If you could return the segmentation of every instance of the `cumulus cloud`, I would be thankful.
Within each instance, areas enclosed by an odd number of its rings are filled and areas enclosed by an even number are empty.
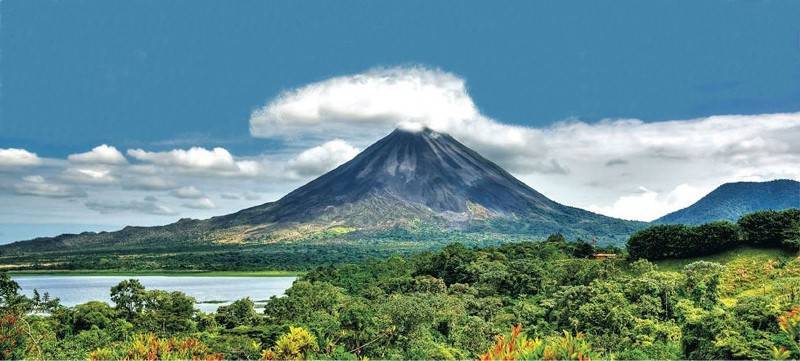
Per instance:
[[[210,150],[202,147],[193,147],[187,150],[181,149],[175,149],[170,151],[158,152],[152,152],[141,149],[130,149],[127,151],[128,155],[140,161],[147,162],[158,165],[168,167],[174,167],[181,170],[192,172],[201,172],[209,174],[224,175],[241,175],[250,176],[257,175],[260,169],[259,163],[251,160],[246,160],[236,161],[229,151],[220,147],[216,147]]]
[[[650,218],[650,214],[635,214],[619,211],[644,207],[666,213],[683,203],[666,201],[671,191],[684,184],[705,192],[724,182],[743,180],[766,180],[776,178],[800,179],[800,113],[748,115],[720,115],[693,119],[650,122],[637,119],[608,119],[591,123],[578,120],[570,120],[539,128],[503,124],[481,113],[469,95],[465,81],[452,73],[420,67],[369,70],[363,73],[332,78],[284,92],[251,114],[250,123],[251,134],[258,137],[296,139],[337,138],[359,146],[368,144],[395,127],[418,129],[425,126],[437,131],[448,133],[523,179],[531,186],[560,202],[587,208],[591,206],[606,214],[631,216],[637,219]],[[651,192],[640,191],[643,184]],[[308,166],[309,174],[316,168]]]
[[[139,213],[155,215],[176,215],[177,212],[166,206],[158,203],[156,198],[152,197],[148,197],[143,200],[117,201],[99,200],[85,202],[85,206],[90,209],[98,212],[102,214],[108,214],[125,212],[132,213]]]
[[[182,206],[186,208],[195,209],[212,209],[216,208],[215,203],[208,198],[200,198],[183,203]]]
[[[308,176],[319,175],[331,170],[354,157],[359,153],[359,149],[352,146],[343,140],[339,139],[335,139],[318,146],[308,149],[302,152],[295,157],[288,161],[288,169],[301,176]]]
[[[22,167],[40,165],[42,160],[35,154],[24,149],[12,148],[0,148],[0,168]]]
[[[628,219],[645,220],[649,221],[660,217],[674,210],[684,208],[690,205],[706,193],[687,184],[682,184],[668,192],[664,192],[660,193],[641,186],[635,193],[622,196],[609,206],[602,206],[592,205],[587,208],[591,211],[624,219]]]
[[[180,149],[164,152],[150,152],[139,149],[131,149],[127,151],[128,155],[142,161],[151,162],[159,165],[168,166],[175,166],[188,168],[207,169],[232,170],[236,168],[234,158],[226,149],[218,147],[210,150],[200,147],[193,147],[187,150]]]
[[[115,165],[128,163],[126,159],[122,153],[118,151],[115,147],[104,144],[98,146],[87,152],[69,155],[67,159],[71,162],[80,163],[105,164]]]
[[[184,199],[199,199],[205,197],[204,193],[193,186],[184,186],[186,187],[181,187],[170,192],[170,195],[177,198]]]
[[[78,198],[87,196],[86,192],[80,189],[71,186],[49,182],[43,177],[39,175],[25,176],[20,183],[15,184],[13,188],[16,194],[22,195],[55,198]]]

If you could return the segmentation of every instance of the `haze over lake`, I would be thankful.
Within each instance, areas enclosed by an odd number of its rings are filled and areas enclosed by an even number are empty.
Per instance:
[[[125,279],[137,278],[148,289],[158,289],[168,291],[180,291],[195,298],[197,302],[196,307],[204,312],[214,311],[220,306],[242,298],[249,297],[255,302],[266,300],[273,296],[283,295],[285,290],[290,287],[296,278],[292,276],[284,277],[233,277],[157,276],[32,276],[24,275],[12,277],[21,287],[24,294],[31,296],[34,289],[38,289],[40,293],[48,292],[53,297],[58,297],[63,305],[72,306],[94,300],[104,301],[110,303],[110,289]]]

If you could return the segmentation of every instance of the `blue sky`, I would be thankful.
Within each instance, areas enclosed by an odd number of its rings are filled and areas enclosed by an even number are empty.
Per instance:
[[[643,135],[679,120],[678,128],[716,131],[708,117],[734,115],[754,116],[723,145],[707,138],[708,154],[718,153],[731,144],[756,144],[771,139],[767,128],[752,130],[748,124],[765,123],[759,116],[788,114],[781,124],[795,124],[800,106],[800,3],[792,1],[730,1],[504,2],[408,1],[404,2],[192,1],[5,1],[0,4],[0,81],[0,149],[20,149],[36,154],[39,163],[0,169],[0,241],[80,229],[111,229],[126,224],[162,224],[184,216],[205,217],[273,199],[362,149],[403,115],[394,114],[365,131],[346,122],[329,129],[330,119],[318,119],[307,126],[330,130],[328,139],[309,129],[274,133],[250,129],[254,113],[271,105],[280,111],[280,99],[314,84],[340,91],[330,80],[360,74],[370,78],[422,76],[438,87],[444,81],[459,91],[472,119],[539,132],[565,133],[564,122],[586,126],[591,135],[622,127]],[[713,155],[684,166],[671,181],[621,175],[651,172],[652,164],[637,166],[629,159],[596,159],[596,163],[630,165],[628,170],[594,176],[550,148],[533,151],[535,136],[508,147],[465,135],[465,142],[497,160],[530,185],[557,200],[617,216],[630,214],[615,209],[648,197],[663,203],[657,212],[683,205],[721,181],[795,176],[786,165],[796,155],[793,148],[748,150],[764,163],[736,162],[698,180],[694,168],[717,164]],[[160,167],[176,168],[167,151],[223,148],[233,161],[166,177]],[[104,143],[118,150],[126,163],[66,161],[69,155],[86,152]],[[141,187],[121,183],[129,172],[146,170],[169,179],[160,187]],[[312,163],[287,180],[261,171],[246,172],[247,162],[257,162],[262,168],[287,169],[306,160]],[[75,165],[116,176],[106,182],[74,181]],[[600,126],[603,119],[632,119],[656,126]],[[266,127],[280,127],[298,119],[278,111],[280,121],[265,119]],[[186,198],[175,196],[176,189],[194,188],[203,193]],[[458,132],[452,122],[438,125],[443,131]],[[300,153],[322,146],[299,160]]]

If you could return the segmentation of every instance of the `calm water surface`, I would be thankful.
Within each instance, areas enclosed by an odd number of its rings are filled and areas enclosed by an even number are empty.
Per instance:
[[[205,312],[215,311],[218,306],[226,304],[238,299],[249,297],[255,302],[266,300],[273,296],[283,295],[285,290],[290,287],[296,277],[204,277],[182,276],[32,276],[26,275],[11,277],[21,286],[24,293],[31,296],[34,289],[38,289],[40,293],[48,292],[53,297],[58,297],[63,305],[72,306],[94,300],[110,302],[110,288],[114,286],[123,280],[133,278],[139,279],[147,289],[157,289],[169,291],[180,291],[197,299],[197,308]],[[221,304],[217,301],[226,301]]]

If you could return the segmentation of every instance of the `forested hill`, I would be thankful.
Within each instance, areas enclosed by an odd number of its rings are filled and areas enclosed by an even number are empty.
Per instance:
[[[745,214],[761,210],[781,210],[789,208],[800,208],[800,182],[786,179],[763,182],[740,182],[723,184],[695,203],[688,207],[666,215],[654,221],[653,223],[666,224],[700,224],[720,220],[734,221]]]

